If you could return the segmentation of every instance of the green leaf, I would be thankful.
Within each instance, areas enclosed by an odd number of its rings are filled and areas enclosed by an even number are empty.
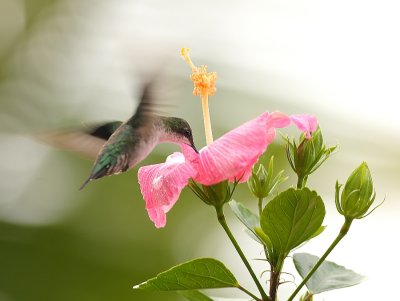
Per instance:
[[[254,232],[253,232],[246,228],[245,230],[244,228],[244,232],[251,238],[258,243],[262,245],[263,245],[263,243],[259,237],[254,234]]]
[[[133,287],[135,289],[142,289],[150,291],[166,291],[189,290],[213,288],[237,287],[238,283],[233,274],[226,268],[224,264],[219,261],[212,258],[200,258],[179,265],[159,274],[154,278]]]
[[[229,204],[232,210],[236,216],[251,232],[255,234],[255,230],[254,229],[255,227],[259,227],[259,217],[247,208],[242,204],[241,203],[234,200],[230,200]]]
[[[188,300],[191,301],[213,301],[212,299],[199,291],[195,290],[190,290],[188,291],[181,291],[180,294]]]
[[[241,203],[236,201],[232,199],[229,203],[230,206],[232,210],[236,216],[246,227],[247,228],[245,232],[249,235],[252,239],[261,244],[263,244],[262,240],[258,235],[255,229],[256,228],[260,226],[259,223],[259,217],[251,211]]]
[[[263,244],[269,248],[269,250],[272,250],[273,246],[271,241],[268,237],[260,227],[255,227],[255,233],[256,233],[258,238],[263,242]]]
[[[315,294],[331,290],[352,286],[360,283],[365,277],[333,262],[327,261],[325,260],[307,282],[306,285],[309,291]],[[293,255],[293,260],[296,268],[300,275],[305,278],[309,271],[312,269],[319,259],[317,256],[305,253],[298,253]]]
[[[326,228],[326,226],[320,226],[314,234],[313,232],[313,235],[309,238],[311,239],[316,237],[320,235]]]
[[[291,188],[278,195],[266,205],[262,213],[261,220],[261,228],[270,240],[272,245],[273,252],[277,255],[285,257],[293,249],[311,238],[320,228],[325,215],[325,209],[324,204],[321,198],[315,191],[310,191],[308,188],[298,189]]]

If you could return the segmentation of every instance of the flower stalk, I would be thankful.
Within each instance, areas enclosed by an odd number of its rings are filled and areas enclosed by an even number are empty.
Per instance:
[[[260,197],[259,197],[258,201],[258,205],[259,217],[261,217],[263,209],[263,204],[264,198]]]
[[[248,261],[240,247],[227,224],[223,210],[223,206],[217,206],[219,207],[215,207],[217,214],[218,220],[220,224],[224,230],[231,241],[236,250],[246,267],[250,274],[260,293],[263,301],[270,301],[270,300],[265,292],[258,279],[250,265]]]
[[[301,189],[306,186],[306,184],[308,177],[306,176],[298,176],[298,179],[296,187],[299,189]]]
[[[288,301],[292,301],[297,294],[306,283],[325,260],[327,257],[331,252],[344,237],[345,237],[349,230],[353,219],[349,218],[345,218],[345,221],[338,235],[323,255],[309,272],[307,275],[296,289],[291,295],[288,299]]]

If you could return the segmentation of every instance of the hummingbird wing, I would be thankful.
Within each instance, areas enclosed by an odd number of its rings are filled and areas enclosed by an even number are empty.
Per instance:
[[[96,137],[103,140],[108,140],[113,133],[122,125],[122,121],[115,121],[111,122],[108,122],[95,127],[92,127],[90,131],[87,131],[88,134],[93,137]]]
[[[113,121],[100,124],[86,126],[82,128],[67,129],[61,130],[49,131],[35,136],[40,140],[55,147],[72,151],[77,152],[92,160],[96,159],[102,147],[111,136],[123,123],[120,121]],[[153,100],[154,98],[152,94],[154,80],[144,84],[139,104],[133,116],[129,119],[135,127],[145,126],[147,117],[153,115]]]
[[[140,101],[133,116],[127,121],[130,124],[134,127],[139,127],[145,125],[149,119],[149,117],[154,116],[154,110],[155,106],[154,101],[154,95],[152,95],[153,88],[154,82],[149,82],[144,85],[140,99]]]
[[[70,129],[59,131],[52,131],[44,133],[38,135],[39,140],[43,141],[58,148],[65,149],[72,151],[78,152],[90,159],[95,159],[103,145],[116,130],[123,123],[119,121],[114,121],[112,122],[108,122],[100,125],[92,126],[87,126],[86,128]]]

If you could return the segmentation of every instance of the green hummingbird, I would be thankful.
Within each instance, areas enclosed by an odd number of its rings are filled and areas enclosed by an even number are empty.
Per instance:
[[[164,142],[189,145],[194,151],[198,152],[195,146],[191,128],[187,121],[183,119],[175,117],[165,117],[154,114],[154,103],[150,95],[151,84],[147,84],[143,90],[141,100],[137,109],[133,116],[123,123],[117,121],[104,124],[92,130],[89,134],[94,137],[107,140],[101,148],[95,161],[91,174],[84,182],[80,188],[81,191],[90,181],[107,176],[122,173],[135,166],[140,162],[147,157],[157,144]]]

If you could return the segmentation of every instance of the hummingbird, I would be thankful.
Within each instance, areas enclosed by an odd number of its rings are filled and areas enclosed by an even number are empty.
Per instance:
[[[70,130],[44,133],[38,137],[41,140],[56,146],[81,152],[91,158],[95,157],[95,161],[91,172],[89,176],[82,185],[79,190],[83,189],[90,181],[101,178],[106,176],[118,174],[134,167],[148,156],[157,144],[165,142],[177,144],[184,144],[188,145],[197,153],[198,153],[193,140],[192,130],[188,122],[181,118],[160,116],[154,113],[157,104],[153,101],[152,92],[153,88],[151,82],[145,84],[142,93],[139,104],[134,114],[125,122],[117,121],[113,121],[83,130]]]
[[[184,144],[188,145],[197,153],[198,153],[193,140],[192,130],[188,122],[181,118],[160,116],[153,113],[155,104],[150,96],[151,84],[147,84],[144,88],[140,102],[133,116],[124,122],[115,121],[107,123],[93,129],[89,134],[92,136],[102,139],[107,140],[101,148],[98,154],[89,177],[84,182],[80,188],[81,191],[90,181],[106,176],[118,174],[124,172],[138,164],[148,156],[157,144],[165,142],[177,144]]]

